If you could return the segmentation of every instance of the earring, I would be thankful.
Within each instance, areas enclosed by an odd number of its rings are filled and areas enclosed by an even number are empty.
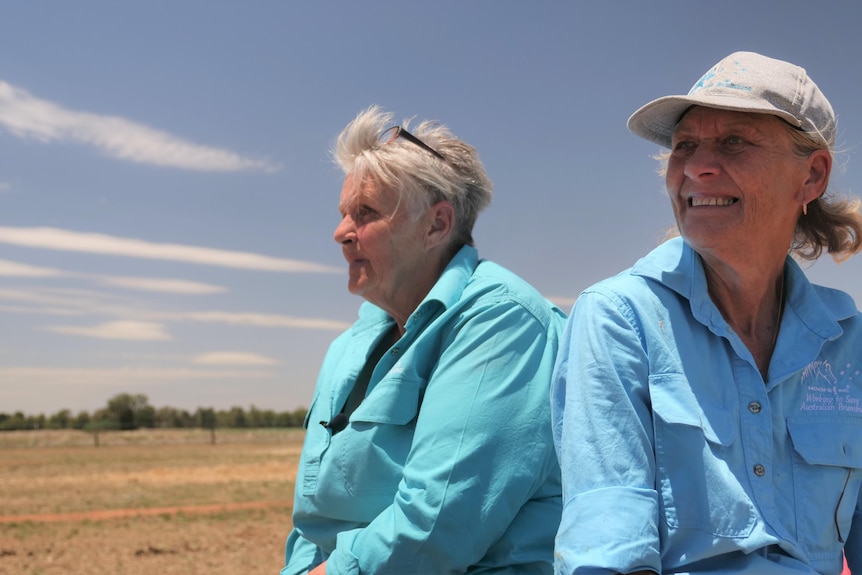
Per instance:
[[[803,203],[802,206],[802,212],[805,217],[807,214],[807,203]]]

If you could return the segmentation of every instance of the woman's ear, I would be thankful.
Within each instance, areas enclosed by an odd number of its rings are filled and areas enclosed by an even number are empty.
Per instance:
[[[425,240],[426,248],[432,248],[446,242],[452,232],[454,225],[454,209],[452,205],[449,201],[443,200],[430,207],[428,215],[429,219],[429,224]]]
[[[826,149],[818,149],[811,153],[807,158],[808,176],[800,191],[801,195],[799,199],[803,205],[810,203],[820,197],[826,190],[828,186],[832,163],[832,156]]]

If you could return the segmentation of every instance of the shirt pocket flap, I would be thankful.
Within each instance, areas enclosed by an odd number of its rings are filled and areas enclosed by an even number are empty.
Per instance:
[[[684,375],[677,374],[650,375],[650,395],[655,415],[668,424],[683,425],[700,428],[708,442],[723,446],[729,446],[736,440],[737,434],[735,420],[724,406],[717,405],[711,401],[698,399]]]
[[[862,468],[862,419],[851,417],[818,417],[816,418],[788,418],[788,428],[795,451],[808,463],[815,465],[826,465],[850,468]]]
[[[420,394],[425,382],[400,378],[385,378],[375,385],[350,418],[350,422],[360,422],[399,425],[405,425],[415,419],[419,410]]]

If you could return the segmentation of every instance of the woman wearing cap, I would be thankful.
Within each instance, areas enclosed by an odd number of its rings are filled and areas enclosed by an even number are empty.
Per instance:
[[[333,235],[349,265],[348,291],[364,298],[356,323],[334,341],[325,357],[307,419],[307,432],[295,484],[294,529],[287,540],[285,574],[441,574],[445,573],[552,574],[553,542],[561,511],[560,478],[551,435],[548,389],[565,315],[524,281],[494,263],[479,259],[471,235],[477,213],[491,201],[491,184],[475,150],[440,125],[422,122],[413,135],[401,126],[387,129],[392,116],[373,107],[357,116],[340,135],[333,155],[346,174],[339,205],[342,218]]]
[[[740,52],[723,59],[696,83],[687,96],[662,97],[638,110],[627,122],[633,133],[670,149],[664,158],[667,187],[680,236],[665,242],[624,273],[597,284],[580,294],[565,331],[552,385],[552,420],[563,476],[564,509],[556,546],[556,573],[741,573],[763,575],[842,572],[842,549],[852,570],[862,571],[862,318],[849,294],[809,283],[795,259],[814,260],[825,250],[839,261],[859,252],[862,245],[860,203],[827,194],[836,126],[831,105],[802,68],[756,54]]]

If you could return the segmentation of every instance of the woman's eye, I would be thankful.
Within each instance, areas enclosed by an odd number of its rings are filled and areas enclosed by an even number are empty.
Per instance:
[[[725,143],[732,146],[737,145],[744,143],[744,140],[740,136],[732,135],[730,136],[729,136],[725,139]]]
[[[370,217],[375,213],[373,209],[368,206],[363,205],[357,207],[354,214],[354,218],[358,220],[368,219]]]
[[[696,148],[696,144],[692,141],[687,140],[683,140],[676,143],[673,148],[675,152],[680,151],[678,152],[683,152],[690,151]]]

